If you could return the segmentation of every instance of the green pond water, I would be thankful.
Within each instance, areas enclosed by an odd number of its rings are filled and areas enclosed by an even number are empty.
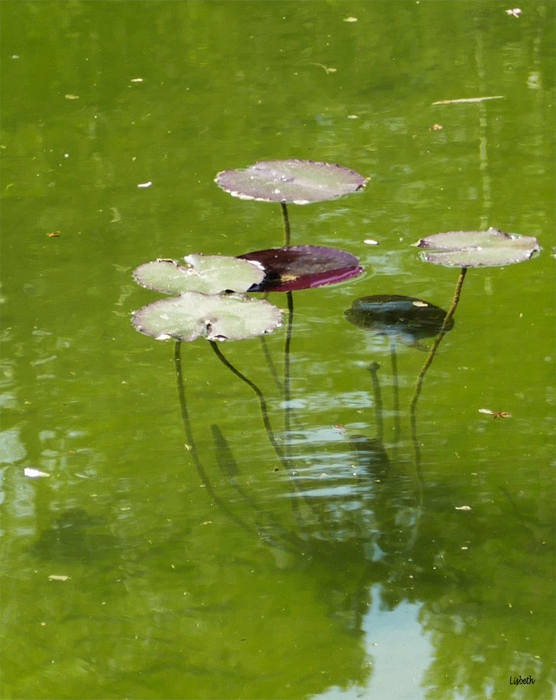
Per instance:
[[[554,440],[554,113],[554,3],[529,0],[515,16],[506,2],[319,1],[4,2],[2,11],[2,381],[2,697],[7,699],[372,698],[382,699],[553,698],[555,645]],[[161,296],[136,285],[131,272],[144,262],[194,253],[235,255],[283,244],[280,206],[231,198],[212,181],[218,171],[286,157],[342,164],[370,178],[365,191],[330,202],[290,207],[293,243],[340,247],[359,257],[366,273],[340,285],[295,292],[290,356],[290,401],[282,392],[287,324],[266,338],[219,345],[228,360],[263,391],[277,442],[289,455],[289,472],[278,460],[265,430],[256,393],[224,367],[203,339],[181,346],[183,401],[180,407],[173,342],[159,342],[135,332],[130,313]],[[491,227],[538,238],[541,254],[519,265],[469,270],[454,321],[423,381],[412,440],[410,405],[427,352],[357,328],[343,314],[359,296],[405,294],[449,309],[459,271],[425,263],[411,243],[437,232]],[[498,99],[439,105],[434,102],[479,97]],[[287,297],[276,293],[269,300],[287,310]],[[26,477],[24,469],[38,469],[49,477]],[[512,414],[497,419],[479,409]]]

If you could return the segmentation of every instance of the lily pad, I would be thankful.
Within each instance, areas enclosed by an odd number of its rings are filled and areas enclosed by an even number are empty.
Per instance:
[[[187,291],[193,291],[209,294],[217,294],[224,291],[246,292],[253,284],[261,282],[264,277],[264,273],[258,264],[240,260],[234,257],[218,256],[204,256],[197,253],[184,257],[187,267],[181,266],[172,260],[157,260],[139,266],[134,272],[134,279],[144,287],[169,294],[180,294]]]
[[[207,295],[196,292],[186,292],[178,297],[156,301],[142,308],[133,315],[133,323],[137,330],[158,340],[166,340],[171,338],[188,343],[202,336],[209,340],[238,340],[250,338],[269,333],[281,325],[282,311],[265,300],[256,300],[242,294],[216,295]]]
[[[456,231],[436,234],[419,240],[416,247],[427,250],[423,255],[424,260],[435,264],[461,268],[485,266],[486,267],[507,265],[524,261],[540,250],[537,239],[533,237],[510,235],[491,227],[486,231]]]
[[[417,298],[399,295],[373,295],[356,299],[352,304],[351,308],[345,311],[344,315],[347,321],[366,330],[382,335],[393,337],[410,346],[417,346],[419,340],[436,336],[442,327],[446,314],[444,310],[430,303]],[[452,318],[446,330],[451,330],[454,324]]]
[[[367,179],[354,171],[338,165],[308,160],[290,159],[258,162],[243,170],[229,170],[218,173],[215,182],[223,189],[233,196],[248,200],[266,201],[301,204],[329,200],[361,190],[365,187]]]
[[[239,256],[241,259],[255,261],[261,264],[266,273],[264,279],[259,283],[250,288],[251,292],[259,291],[264,292],[282,292],[313,288],[344,281],[359,275],[363,272],[363,268],[359,266],[359,260],[349,252],[332,248],[306,245],[279,248],[252,252]]]

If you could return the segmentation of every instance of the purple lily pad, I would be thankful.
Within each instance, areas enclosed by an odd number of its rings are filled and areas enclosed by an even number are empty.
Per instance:
[[[346,251],[332,248],[307,245],[287,247],[251,252],[237,257],[247,260],[255,261],[261,264],[265,271],[265,277],[261,283],[253,285],[248,291],[253,292],[285,292],[318,287],[344,281],[360,275],[363,271],[358,259]]]
[[[442,328],[446,314],[444,310],[430,303],[417,298],[399,295],[373,295],[356,299],[352,304],[351,308],[345,311],[344,315],[347,321],[359,327],[376,334],[393,337],[410,346],[417,346],[419,340],[436,336]],[[446,330],[452,330],[454,323],[452,318]]]
[[[419,240],[416,246],[427,251],[423,253],[424,260],[439,265],[464,268],[471,267],[482,267],[501,266],[521,262],[531,258],[534,253],[540,250],[537,238],[515,235],[509,235],[492,227],[485,231],[457,231],[435,234]]]
[[[367,179],[354,171],[338,165],[307,160],[290,159],[258,162],[243,170],[229,170],[218,173],[215,182],[223,189],[233,196],[248,200],[304,204],[332,199],[361,190],[365,187]]]

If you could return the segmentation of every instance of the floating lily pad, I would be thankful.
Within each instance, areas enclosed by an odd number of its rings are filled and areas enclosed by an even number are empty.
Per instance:
[[[166,340],[172,338],[186,342],[192,341],[202,336],[209,340],[237,340],[250,338],[271,332],[281,325],[282,311],[265,300],[254,300],[242,294],[218,295],[207,295],[196,292],[186,292],[178,297],[156,301],[144,307],[133,315],[133,324],[141,332],[158,340]]]
[[[416,247],[428,250],[422,255],[426,261],[436,264],[452,267],[458,267],[501,266],[524,261],[540,250],[537,239],[533,237],[510,235],[490,227],[487,231],[459,231],[435,234],[419,240]]]
[[[436,336],[442,328],[446,313],[443,309],[420,299],[401,295],[373,295],[356,299],[344,314],[345,318],[352,324],[374,333],[394,337],[409,346],[418,345],[419,340]],[[452,318],[446,330],[450,330],[455,325]]]
[[[253,286],[249,291],[276,292],[292,291],[323,286],[344,281],[359,275],[363,272],[363,268],[359,266],[359,259],[346,251],[324,247],[306,245],[279,248],[252,252],[238,257],[242,259],[259,262],[266,272],[264,279],[260,283]]]
[[[193,291],[209,294],[217,294],[224,291],[246,292],[253,284],[261,282],[264,277],[264,273],[259,265],[233,257],[219,256],[206,256],[198,254],[193,254],[183,258],[188,265],[184,267],[171,260],[157,260],[139,266],[134,272],[134,277],[138,283],[147,288],[169,294],[180,294],[187,291]]]
[[[354,171],[338,165],[307,160],[288,159],[290,160],[261,161],[244,170],[228,170],[219,173],[214,181],[233,196],[249,200],[302,204],[333,199],[363,189],[368,180]]]

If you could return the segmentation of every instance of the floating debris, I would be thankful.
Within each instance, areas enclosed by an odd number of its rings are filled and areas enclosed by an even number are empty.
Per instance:
[[[457,104],[462,103],[478,103],[484,101],[496,99],[502,99],[506,96],[483,96],[485,97],[466,98],[438,101],[431,104],[436,105]]]
[[[509,412],[494,412],[489,409],[479,409],[478,411],[481,413],[494,416],[492,417],[495,418],[511,418],[512,414]]]
[[[26,467],[25,469],[24,467],[24,475],[30,478],[41,478],[50,477],[50,473],[43,472],[35,468],[30,467]]]
[[[327,74],[338,72],[336,68],[328,67],[323,64],[315,62],[310,62],[309,65],[312,65],[323,68]]]

